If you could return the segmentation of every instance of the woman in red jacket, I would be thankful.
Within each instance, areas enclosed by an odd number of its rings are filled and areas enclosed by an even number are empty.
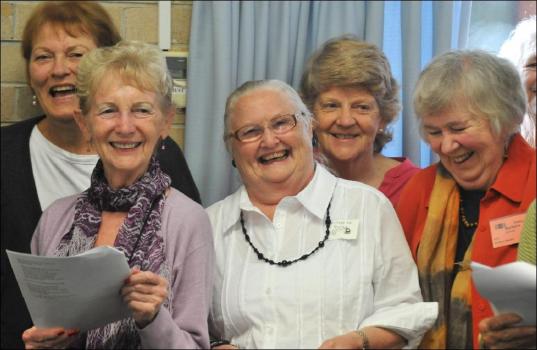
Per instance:
[[[536,327],[516,327],[521,318],[513,314],[502,314],[494,316],[489,303],[479,295],[471,279],[470,261],[476,261],[493,267],[516,260],[517,248],[517,237],[508,237],[501,227],[508,225],[512,215],[524,214],[535,197],[536,167],[535,151],[524,140],[518,132],[525,112],[525,93],[516,69],[508,61],[480,51],[455,51],[438,56],[420,75],[414,94],[414,109],[421,125],[422,136],[439,158],[439,162],[419,172],[407,183],[397,207],[398,214],[419,270],[420,283],[424,300],[439,302],[439,315],[436,325],[423,337],[421,348],[474,348],[480,346],[529,347],[535,344]]]

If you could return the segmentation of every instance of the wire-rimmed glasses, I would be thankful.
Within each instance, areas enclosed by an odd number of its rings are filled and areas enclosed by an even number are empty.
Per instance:
[[[233,137],[241,142],[252,142],[256,141],[260,139],[264,133],[266,127],[268,127],[274,134],[279,135],[283,134],[289,131],[295,127],[297,123],[297,118],[301,113],[296,113],[294,114],[287,114],[279,115],[275,117],[268,121],[267,126],[264,126],[257,124],[246,125],[238,129],[234,132],[229,133],[227,137]]]

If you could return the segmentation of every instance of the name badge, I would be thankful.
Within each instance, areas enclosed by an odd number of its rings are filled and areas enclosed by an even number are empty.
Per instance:
[[[513,244],[518,243],[520,239],[520,236],[526,213],[511,215],[495,219],[490,221],[490,226],[492,242],[494,248],[496,248]]]
[[[353,219],[351,220],[334,220],[331,225],[330,229],[330,233],[329,240],[335,240],[339,239],[348,240],[356,239],[358,231],[358,227],[359,219]]]

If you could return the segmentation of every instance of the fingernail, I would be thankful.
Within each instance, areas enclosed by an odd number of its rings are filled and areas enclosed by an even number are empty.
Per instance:
[[[79,333],[78,329],[77,331],[71,331],[66,334],[70,337],[78,334]]]
[[[60,336],[64,334],[65,332],[66,331],[62,330],[58,332],[57,331],[57,336]]]

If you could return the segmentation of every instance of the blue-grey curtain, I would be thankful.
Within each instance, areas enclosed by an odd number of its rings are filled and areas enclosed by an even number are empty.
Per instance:
[[[342,34],[351,33],[382,48],[390,60],[395,75],[402,87],[403,113],[394,125],[394,139],[384,153],[390,156],[407,156],[422,167],[431,163],[431,156],[427,146],[420,141],[411,106],[411,92],[420,70],[436,54],[458,47],[464,47],[467,36],[471,2],[466,1],[241,1],[194,1],[189,49],[187,104],[185,139],[185,155],[201,194],[205,207],[233,192],[241,182],[230,161],[223,142],[223,113],[227,96],[244,81],[255,79],[281,79],[297,88],[304,64],[311,53],[328,39]]]

